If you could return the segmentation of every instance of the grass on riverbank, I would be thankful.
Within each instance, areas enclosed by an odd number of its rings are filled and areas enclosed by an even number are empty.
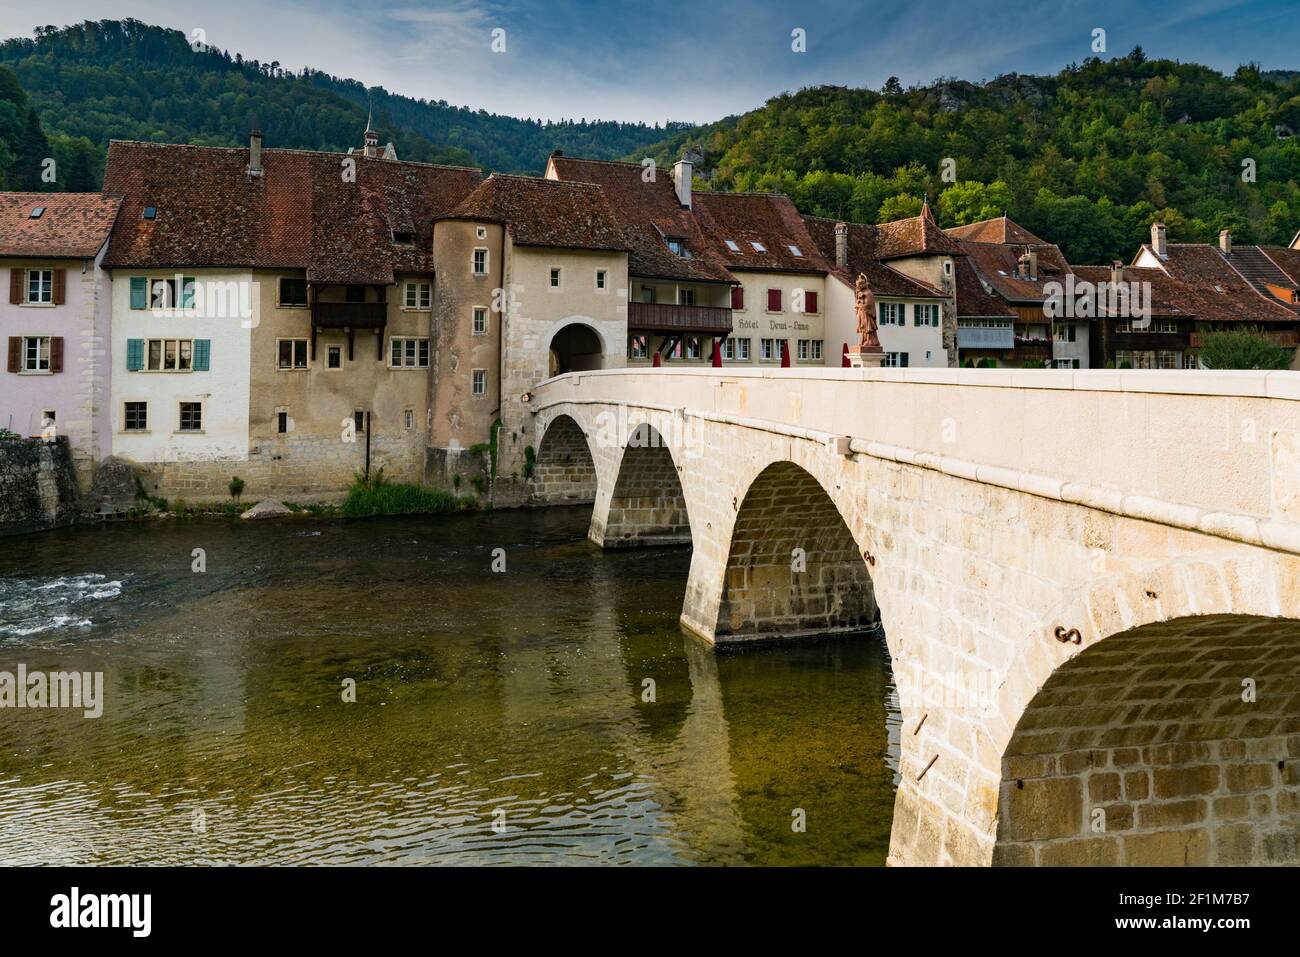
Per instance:
[[[380,515],[432,514],[474,510],[479,505],[475,498],[417,486],[386,481],[381,468],[367,481],[360,473],[356,476],[342,507],[342,514],[350,519]]]

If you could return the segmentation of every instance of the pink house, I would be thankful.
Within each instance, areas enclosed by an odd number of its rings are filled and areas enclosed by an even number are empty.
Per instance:
[[[111,280],[101,263],[121,200],[90,193],[0,193],[0,290],[7,272],[9,297],[0,303],[0,338],[8,360],[0,377],[0,428],[23,436],[62,435],[69,439],[80,483],[87,482],[94,465],[112,450],[109,424]]]

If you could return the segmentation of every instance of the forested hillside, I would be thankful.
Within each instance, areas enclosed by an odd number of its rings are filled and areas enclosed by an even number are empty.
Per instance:
[[[39,27],[34,39],[11,39],[0,43],[0,63],[12,69],[47,129],[60,136],[83,139],[91,149],[92,169],[97,183],[107,142],[114,138],[224,145],[246,143],[249,129],[256,124],[263,130],[267,146],[335,150],[359,146],[370,100],[382,142],[393,141],[400,157],[411,160],[477,165],[504,171],[540,172],[551,149],[558,147],[579,154],[613,159],[675,131],[676,127],[596,122],[543,123],[450,106],[444,102],[413,99],[309,69],[294,73],[283,70],[278,62],[262,63],[220,49],[193,49],[185,34],[129,20],[89,22],[67,28]]]
[[[1050,77],[1007,75],[981,85],[952,79],[906,90],[893,80],[882,91],[821,87],[775,97],[759,110],[675,135],[648,151],[662,162],[672,161],[687,144],[701,148],[706,158],[697,169],[715,189],[780,190],[805,211],[875,223],[915,213],[927,196],[945,226],[1007,213],[1046,239],[1058,242],[1072,261],[1091,264],[1130,258],[1154,219],[1163,219],[1174,242],[1214,241],[1221,229],[1231,228],[1238,242],[1289,242],[1300,226],[1300,77],[1293,70],[1262,73],[1254,66],[1241,67],[1231,78],[1199,65],[1147,59],[1140,49],[1109,61],[1092,59]]]

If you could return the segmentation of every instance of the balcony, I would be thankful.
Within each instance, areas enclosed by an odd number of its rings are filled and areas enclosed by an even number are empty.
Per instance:
[[[957,344],[960,349],[976,349],[1009,350],[1014,347],[1014,331],[1009,323],[1004,327],[958,326],[957,335]]]
[[[673,332],[680,333],[692,332],[728,336],[732,330],[732,309],[723,307],[629,302],[627,328],[631,331]]]
[[[388,305],[384,303],[312,302],[311,307],[312,324],[315,328],[332,329],[345,328],[383,328],[386,324]]]
[[[1271,343],[1276,346],[1293,348],[1300,344],[1300,331],[1294,330],[1265,330],[1257,331]],[[1204,339],[1207,333],[1198,331],[1190,333],[1187,344],[1192,348],[1201,348],[1204,344]]]

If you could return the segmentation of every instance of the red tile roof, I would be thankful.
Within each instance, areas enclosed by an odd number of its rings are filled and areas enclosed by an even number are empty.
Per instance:
[[[1059,248],[1053,245],[1022,246],[962,241],[959,245],[969,258],[978,275],[1009,303],[1041,303],[1046,297],[1043,286],[1049,282],[1064,283],[1070,268]],[[1037,254],[1037,274],[1035,279],[1022,278],[1018,273],[1019,259],[1029,249]]]
[[[1285,247],[1270,245],[1264,245],[1258,247],[1277,267],[1283,271],[1293,284],[1300,286],[1300,246],[1292,247]]]
[[[56,258],[94,258],[108,239],[120,205],[119,199],[94,193],[39,193],[13,192],[0,194],[0,256]],[[37,207],[44,207],[42,215],[34,220],[30,214]]]
[[[695,191],[692,198],[693,207],[707,238],[713,245],[713,250],[725,262],[728,269],[826,274],[830,266],[808,231],[794,204],[785,195],[769,193]],[[733,242],[739,248],[732,250],[727,244]]]
[[[1007,306],[1003,300],[986,289],[968,258],[964,255],[954,257],[954,268],[956,280],[956,302],[958,318],[998,318],[1015,319],[1017,314]]]
[[[1149,283],[1151,315],[1170,317],[1189,316],[1189,292],[1181,283],[1156,268],[1124,266],[1121,281],[1125,283]],[[1076,275],[1076,282],[1087,281],[1095,286],[1110,282],[1112,277],[1112,266],[1072,266],[1071,271]]]
[[[1179,283],[1183,291],[1185,309],[1201,321],[1224,322],[1246,322],[1259,324],[1300,322],[1300,314],[1270,296],[1263,295],[1225,259],[1218,247],[1206,244],[1167,244],[1167,258],[1160,261],[1164,271]],[[1149,244],[1144,244],[1142,251],[1155,255]]]
[[[948,235],[961,240],[984,243],[1044,245],[1048,243],[1030,232],[1004,215],[1004,216],[956,227],[951,227],[945,230]]]
[[[671,172],[656,169],[653,182],[643,180],[644,168],[639,164],[584,159],[554,155],[549,160],[548,174],[565,181],[599,184],[622,223],[629,254],[629,274],[637,277],[683,281],[732,283],[733,279],[690,209],[683,207],[677,199]],[[678,256],[668,248],[668,239],[681,240],[688,256]]]
[[[448,218],[483,220],[508,224],[513,241],[516,245],[625,251],[629,248],[620,223],[599,185],[494,173],[471,193],[449,214]]]
[[[804,215],[803,221],[823,257],[831,266],[832,273],[852,286],[860,273],[866,275],[876,295],[925,299],[946,299],[944,293],[930,285],[903,273],[876,258],[875,249],[879,237],[877,227],[865,224],[847,223],[847,268],[834,267],[836,220]]]
[[[352,154],[270,149],[262,150],[262,176],[247,175],[247,149],[115,141],[110,143],[103,193],[123,197],[121,214],[105,259],[108,266],[141,268],[222,267],[303,269],[311,282],[390,284],[396,272],[432,273],[432,221],[448,213],[482,181],[477,169],[385,160]],[[344,180],[344,160],[355,159],[355,181]],[[148,221],[141,215],[146,207],[156,207],[157,217]],[[412,242],[394,242],[394,234],[410,233]]]
[[[926,203],[918,216],[878,225],[877,258],[886,259],[920,255],[956,255],[962,252],[958,242],[950,237],[939,227]]]

